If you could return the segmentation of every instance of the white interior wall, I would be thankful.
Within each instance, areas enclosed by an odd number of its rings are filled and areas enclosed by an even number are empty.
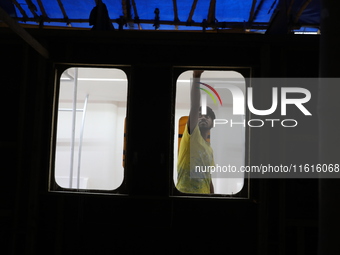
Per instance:
[[[81,153],[80,172],[80,188],[87,189],[112,190],[117,188],[121,185],[124,175],[124,169],[122,164],[123,156],[124,130],[124,125],[126,113],[127,85],[126,75],[120,70],[114,69],[78,68],[79,73],[77,87],[77,109],[83,109],[84,103],[85,95],[89,93],[89,98],[87,106],[85,120]],[[70,177],[71,147],[72,121],[72,111],[58,111],[57,141],[55,167],[55,174],[56,182],[62,187],[68,188]],[[59,105],[59,109],[72,109],[72,102],[74,81],[65,79],[61,81],[60,88]],[[73,183],[72,188],[77,188],[78,158],[81,125],[83,112],[77,111],[76,116],[73,174]],[[75,73],[73,68],[66,71],[73,78]]]
[[[91,189],[111,190],[116,188],[122,183],[124,170],[122,164],[124,128],[124,121],[126,108],[118,103],[93,103],[89,100],[87,108],[85,123],[84,127],[83,142],[81,156],[81,178],[85,178],[88,180],[86,188]],[[70,173],[70,158],[71,122],[72,112],[59,112],[57,147],[56,157],[55,172],[56,177],[69,177]],[[76,124],[75,145],[73,176],[76,177],[78,169],[78,159],[80,132],[82,112],[77,112]],[[65,108],[69,107],[70,103],[64,103],[59,106]],[[77,108],[81,108],[79,103]]]

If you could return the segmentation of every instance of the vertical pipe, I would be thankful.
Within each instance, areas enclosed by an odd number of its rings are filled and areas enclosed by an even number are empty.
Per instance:
[[[84,103],[83,114],[82,119],[82,123],[80,133],[79,147],[78,158],[78,164],[77,181],[77,189],[79,189],[80,185],[80,175],[81,157],[82,148],[83,136],[84,128],[86,112],[88,100],[89,94],[87,94]]]
[[[72,121],[71,140],[71,144],[70,167],[70,173],[69,188],[72,188],[73,176],[73,171],[74,153],[75,134],[76,111],[77,99],[78,73],[78,68],[75,68],[74,80],[73,97],[72,117]]]

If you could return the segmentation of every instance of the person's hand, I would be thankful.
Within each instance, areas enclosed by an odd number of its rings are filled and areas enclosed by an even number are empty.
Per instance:
[[[202,73],[205,71],[203,70],[194,70],[193,73],[193,78],[200,78]]]

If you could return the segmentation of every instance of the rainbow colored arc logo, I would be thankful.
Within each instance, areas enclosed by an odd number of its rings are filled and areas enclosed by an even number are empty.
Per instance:
[[[218,93],[212,86],[205,83],[199,82],[201,84],[207,87],[208,88],[215,94],[219,101],[221,106],[222,106],[222,101],[220,95]],[[204,88],[199,87],[201,88],[200,89],[206,92],[210,97],[214,103],[216,105],[217,105],[217,101],[213,94],[208,90]],[[206,106],[206,101],[205,104]]]

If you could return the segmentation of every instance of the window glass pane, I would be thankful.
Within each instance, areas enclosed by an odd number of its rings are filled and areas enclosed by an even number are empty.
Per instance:
[[[175,124],[174,168],[174,183],[179,190],[185,193],[209,193],[208,188],[201,188],[205,185],[208,185],[206,180],[211,177],[213,189],[215,194],[236,194],[241,191],[244,185],[244,173],[233,173],[227,169],[240,169],[240,167],[245,165],[246,127],[242,124],[245,120],[245,114],[233,115],[233,98],[229,85],[236,87],[236,90],[245,95],[246,86],[244,77],[240,73],[233,71],[204,71],[201,75],[199,88],[200,94],[200,101],[201,109],[206,109],[211,108],[215,115],[215,120],[211,120],[212,124],[211,128],[205,138],[202,134],[203,127],[196,121],[200,136],[207,142],[208,146],[203,143],[201,149],[195,149],[193,142],[196,133],[194,127],[190,134],[190,140],[184,138],[185,130],[189,115],[191,102],[190,93],[192,87],[193,77],[193,71],[186,71],[180,75],[177,81]],[[204,165],[195,165],[192,161],[211,150],[212,158],[207,164],[214,167],[212,168],[204,168]],[[187,146],[190,152],[183,156],[180,150],[182,140],[186,141]],[[183,158],[191,157],[190,167]],[[190,175],[190,169],[199,175]],[[205,173],[209,170],[209,175]],[[234,125],[229,124],[233,121]],[[205,115],[209,115],[208,111]],[[199,184],[203,182],[207,184]]]
[[[55,159],[55,179],[57,184],[63,188],[91,189],[100,190],[112,190],[118,188],[121,184],[123,180],[123,163],[124,125],[126,113],[127,91],[127,79],[126,75],[122,70],[105,68],[69,68],[61,75],[58,108],[57,133]]]

